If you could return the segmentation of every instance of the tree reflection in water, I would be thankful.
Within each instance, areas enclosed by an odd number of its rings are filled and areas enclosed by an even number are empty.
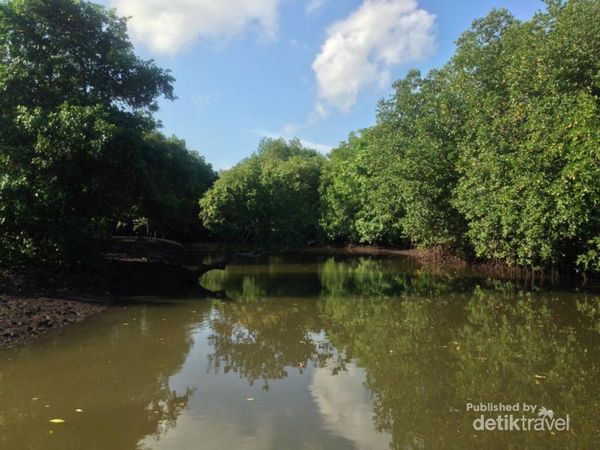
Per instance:
[[[142,438],[152,437],[157,438],[174,426],[178,417],[186,407],[192,391],[174,392],[169,385],[169,378],[179,371],[192,344],[190,328],[195,320],[187,308],[171,307],[166,303],[131,308],[127,311],[115,311],[100,318],[91,325],[83,322],[70,332],[75,336],[70,340],[57,337],[28,346],[3,353],[3,357],[14,361],[0,364],[0,400],[4,406],[0,411],[0,449],[68,449],[102,448],[135,449]],[[66,418],[66,425],[52,430],[47,421],[53,417]],[[112,318],[116,314],[123,316],[131,315],[126,326]],[[49,429],[55,433],[55,440],[49,433]],[[169,318],[168,322],[161,319],[167,314]],[[75,412],[76,408],[84,409],[82,413]]]
[[[599,322],[600,300],[593,296],[516,290],[512,284],[482,279],[467,279],[456,276],[437,276],[417,271],[401,271],[389,261],[366,258],[338,260],[329,257],[307,271],[300,270],[300,265],[288,264],[287,269],[269,270],[264,266],[225,273],[209,281],[223,288],[238,302],[219,304],[211,323],[214,333],[211,337],[213,352],[209,357],[211,370],[237,373],[251,383],[261,379],[268,390],[268,381],[286,378],[290,370],[300,370],[308,365],[330,368],[333,376],[352,361],[367,372],[365,385],[373,399],[373,418],[377,429],[393,434],[393,448],[492,448],[509,445],[532,448],[593,448],[600,440],[596,419],[599,394]],[[574,431],[561,433],[474,433],[471,422],[478,416],[465,411],[466,402],[529,403],[550,408],[562,416],[571,414]]]
[[[237,373],[251,384],[262,379],[263,389],[268,390],[270,381],[287,378],[289,370],[302,371],[311,364],[315,367],[332,367],[333,371],[343,370],[347,359],[343,353],[338,352],[336,348],[319,334],[324,327],[319,317],[316,304],[311,301],[302,302],[282,301],[278,299],[267,299],[263,301],[247,304],[243,302],[225,303],[218,306],[218,312],[211,317],[210,325],[215,332],[208,338],[214,351],[209,357],[209,370]]]

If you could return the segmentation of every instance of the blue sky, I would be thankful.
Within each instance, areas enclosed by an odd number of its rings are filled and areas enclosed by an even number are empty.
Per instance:
[[[454,52],[454,42],[475,18],[482,17],[492,8],[506,7],[520,18],[530,18],[544,3],[534,0],[454,0],[103,0],[104,4],[116,8],[123,15],[131,16],[130,32],[138,54],[146,58],[152,58],[161,66],[171,70],[175,78],[176,102],[161,101],[158,117],[163,123],[165,133],[185,139],[189,147],[201,153],[217,169],[228,168],[254,151],[263,136],[298,137],[308,145],[325,152],[346,138],[349,132],[373,125],[377,100],[390,93],[391,82],[403,76],[409,68],[416,67],[425,72],[446,62]]]

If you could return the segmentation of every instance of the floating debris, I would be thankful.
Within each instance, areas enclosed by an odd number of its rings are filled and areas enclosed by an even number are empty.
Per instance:
[[[64,419],[56,418],[57,419],[52,419],[48,421],[51,423],[56,424],[60,424],[65,423],[65,421]]]
[[[83,410],[78,408],[79,409],[75,409],[75,411],[79,413],[83,412]]]
[[[249,397],[245,400],[249,401],[253,401],[256,399],[253,397]]]

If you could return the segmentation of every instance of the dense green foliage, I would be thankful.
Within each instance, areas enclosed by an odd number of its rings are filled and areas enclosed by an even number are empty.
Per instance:
[[[596,0],[548,1],[546,11],[538,12],[531,20],[520,22],[505,10],[494,10],[460,37],[454,57],[443,67],[424,76],[414,70],[394,85],[394,94],[380,103],[375,126],[352,136],[334,152],[321,191],[325,206],[321,226],[331,239],[353,242],[392,242],[405,239],[419,246],[442,245],[481,257],[501,260],[508,263],[542,266],[579,264],[584,270],[597,270],[600,265],[600,39],[600,2]]]
[[[139,159],[136,173],[131,175],[138,177],[137,186],[139,193],[134,207],[131,211],[127,225],[132,224],[135,232],[167,237],[187,241],[195,241],[207,235],[198,217],[199,212],[198,197],[208,190],[216,179],[216,174],[200,155],[188,150],[184,141],[175,137],[167,138],[156,130],[144,135],[144,151]]]
[[[477,23],[474,30],[461,37],[455,63],[461,70],[460,83],[469,106],[465,124],[467,133],[458,167],[461,177],[456,193],[456,204],[469,222],[468,235],[478,255],[525,264],[572,262],[586,247],[587,242],[600,234],[600,78],[600,43],[597,38],[600,31],[600,1],[584,1],[552,6],[547,14],[539,14],[530,22],[516,23],[505,14],[498,12]]]
[[[341,241],[348,240],[362,243],[381,242],[391,244],[400,242],[403,238],[400,220],[403,215],[404,209],[400,194],[398,165],[392,162],[398,158],[393,153],[393,148],[389,143],[390,136],[385,127],[366,130],[359,136],[351,136],[348,142],[331,152],[331,163],[327,166],[320,189],[322,204],[321,226],[326,235],[334,240]]]
[[[494,10],[459,38],[455,55],[446,65],[425,75],[413,70],[394,84],[394,93],[379,103],[376,126],[354,133],[326,158],[294,141],[264,140],[256,153],[222,175],[210,191],[216,175],[202,158],[187,149],[184,141],[163,136],[152,116],[160,97],[174,99],[171,73],[137,57],[127,35],[126,20],[96,4],[72,0],[13,0],[0,2],[0,250],[4,264],[30,263],[77,264],[97,252],[115,229],[182,239],[202,238],[207,229],[221,239],[290,246],[322,238],[337,242],[440,246],[481,258],[534,266],[577,266],[586,271],[600,271],[600,39],[600,0],[547,0],[547,7],[528,21],[518,21],[506,10]]]
[[[153,228],[163,233],[186,233],[195,214],[195,201],[215,178],[212,170],[200,159],[187,151],[183,142],[164,138],[158,134],[151,113],[156,110],[158,97],[174,98],[171,75],[150,61],[141,60],[134,53],[126,32],[126,21],[98,5],[74,0],[12,0],[0,3],[0,251],[2,264],[40,263],[59,264],[78,264],[97,251],[119,222],[145,219]]]
[[[257,152],[231,169],[223,172],[220,178],[201,200],[201,218],[205,227],[224,239],[283,245],[295,245],[317,237],[317,225],[320,213],[318,189],[325,158],[313,150],[303,148],[299,141],[295,140],[290,141],[265,139],[260,144]]]

